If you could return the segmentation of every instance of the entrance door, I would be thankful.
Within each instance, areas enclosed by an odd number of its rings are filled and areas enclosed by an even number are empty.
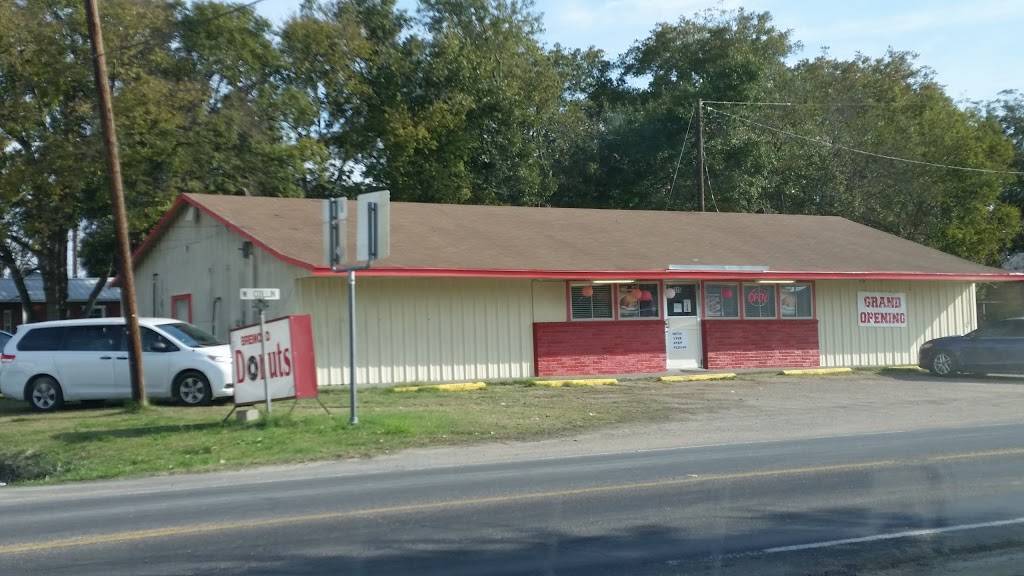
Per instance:
[[[667,370],[695,369],[701,367],[701,341],[699,317],[698,288],[696,283],[665,283],[666,318],[665,322]]]

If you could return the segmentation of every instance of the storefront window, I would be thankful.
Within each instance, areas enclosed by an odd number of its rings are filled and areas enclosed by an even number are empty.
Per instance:
[[[697,307],[697,286],[694,284],[666,284],[665,296],[666,304],[666,315],[673,317],[690,317],[697,316],[698,312]]]
[[[739,318],[739,298],[737,285],[733,284],[705,284],[705,297],[706,316],[709,318]]]
[[[775,286],[769,285],[751,284],[743,285],[744,305],[744,317],[754,319],[769,319],[776,318],[776,307]]]
[[[583,284],[570,286],[571,310],[571,316],[573,320],[607,319],[613,319],[612,285],[600,285]]]
[[[619,287],[618,293],[619,319],[647,318],[658,318],[660,297],[658,283],[638,283],[634,284],[624,284]]]
[[[812,286],[809,284],[793,284],[780,286],[780,302],[781,314],[783,318],[813,318],[813,297]]]

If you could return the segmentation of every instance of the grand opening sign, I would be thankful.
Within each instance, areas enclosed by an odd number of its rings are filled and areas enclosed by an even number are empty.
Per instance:
[[[891,327],[905,327],[907,323],[906,293],[858,292],[858,317],[860,326]]]
[[[263,334],[258,325],[243,327],[231,331],[230,336],[234,374],[234,403],[239,406],[254,404],[265,400],[263,376],[266,371],[270,399],[312,398],[317,396],[317,381],[311,322],[309,315],[295,315],[265,322]],[[261,359],[261,350],[265,345],[266,357]]]

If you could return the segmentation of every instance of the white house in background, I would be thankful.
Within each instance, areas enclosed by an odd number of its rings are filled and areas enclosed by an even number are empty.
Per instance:
[[[391,210],[391,256],[358,273],[359,380],[376,384],[588,374],[654,373],[689,368],[885,365],[915,363],[918,346],[928,339],[971,331],[976,325],[975,282],[1024,281],[1023,275],[981,266],[838,217],[634,211],[395,203]],[[135,254],[136,285],[141,314],[182,318],[224,338],[231,327],[251,323],[254,312],[237,296],[242,287],[280,288],[282,299],[272,303],[268,315],[311,314],[320,384],[340,384],[346,380],[346,280],[324,264],[319,200],[182,194]],[[349,226],[349,253],[354,253],[354,226]]]

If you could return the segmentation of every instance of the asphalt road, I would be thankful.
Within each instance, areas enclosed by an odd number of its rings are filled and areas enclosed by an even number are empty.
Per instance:
[[[42,489],[0,488],[0,574],[96,574],[447,574],[1017,574],[1024,559],[1024,424],[678,449],[303,479],[271,473],[227,486],[221,477],[166,478],[120,485],[68,485]]]

